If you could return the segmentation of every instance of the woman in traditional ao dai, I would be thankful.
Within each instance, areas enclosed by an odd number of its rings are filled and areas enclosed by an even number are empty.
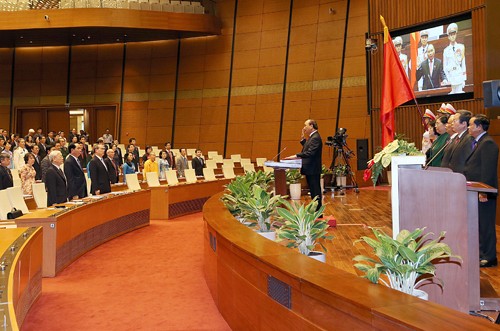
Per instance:
[[[166,174],[169,169],[170,166],[167,159],[167,152],[163,150],[162,150],[160,154],[159,163],[159,178],[162,179],[166,179]]]

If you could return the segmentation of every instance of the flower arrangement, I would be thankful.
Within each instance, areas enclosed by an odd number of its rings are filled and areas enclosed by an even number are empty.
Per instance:
[[[402,155],[421,155],[422,153],[416,148],[414,143],[410,143],[405,140],[401,139],[395,139],[395,140],[386,145],[382,150],[374,155],[374,158],[368,161],[368,169],[365,170],[363,178],[366,181],[371,178],[374,186],[376,185],[378,178],[382,172],[383,169],[388,167],[391,163],[392,156]]]

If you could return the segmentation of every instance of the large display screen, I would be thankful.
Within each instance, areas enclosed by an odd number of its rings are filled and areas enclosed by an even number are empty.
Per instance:
[[[470,15],[468,15],[431,23],[408,29],[391,32],[394,45],[417,98],[429,98],[429,102],[465,99],[473,98],[473,58],[472,35],[472,21]]]

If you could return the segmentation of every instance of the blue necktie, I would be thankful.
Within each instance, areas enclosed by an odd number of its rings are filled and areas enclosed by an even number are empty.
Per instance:
[[[472,149],[473,151],[476,147],[478,142],[474,139],[472,142]]]

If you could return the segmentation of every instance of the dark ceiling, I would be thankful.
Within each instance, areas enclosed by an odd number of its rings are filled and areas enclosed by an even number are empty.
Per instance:
[[[81,27],[77,28],[45,29],[18,30],[12,31],[0,31],[0,48],[22,47],[45,46],[57,46],[102,44],[164,40],[204,36],[207,34],[201,33],[181,31],[122,28],[107,27],[103,28],[87,27]]]

